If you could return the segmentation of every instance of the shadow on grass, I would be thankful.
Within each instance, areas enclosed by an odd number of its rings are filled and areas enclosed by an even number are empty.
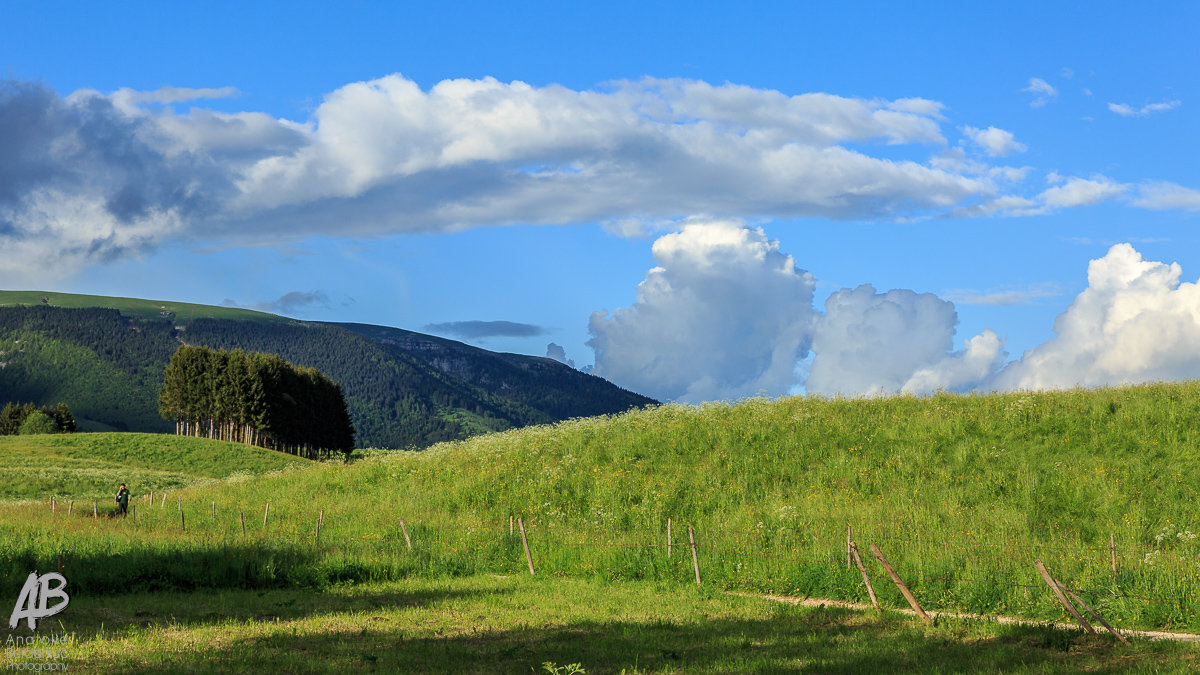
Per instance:
[[[1110,640],[1057,631],[1047,627],[993,627],[986,638],[968,638],[962,629],[928,629],[906,617],[869,615],[840,609],[798,609],[778,612],[766,619],[690,621],[655,619],[647,621],[583,621],[537,626],[521,625],[520,616],[505,620],[516,628],[490,630],[437,623],[439,610],[412,614],[361,616],[343,627],[299,634],[288,628],[251,632],[198,652],[178,653],[162,650],[134,661],[88,664],[88,672],[150,673],[163,671],[207,673],[244,672],[544,673],[543,664],[582,664],[588,674],[670,672],[703,673],[889,673],[1062,672],[1121,673],[1142,667],[1155,672],[1188,671],[1196,666],[1194,650],[1184,661],[1179,647],[1167,644],[1166,651],[1145,644],[1131,648],[1117,646]],[[367,604],[430,606],[452,594],[429,592],[368,594],[346,602],[344,610],[359,611]]]

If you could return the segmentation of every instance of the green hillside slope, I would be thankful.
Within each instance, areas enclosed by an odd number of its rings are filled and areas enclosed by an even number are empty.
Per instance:
[[[85,430],[169,431],[172,426],[158,415],[157,398],[167,360],[180,344],[276,353],[293,363],[316,368],[343,385],[359,446],[400,448],[419,447],[481,433],[577,417],[618,412],[654,402],[548,359],[495,353],[440,338],[376,326],[303,322],[243,311],[101,297],[95,301],[108,307],[66,308],[43,304],[0,307],[0,401],[29,401],[40,404],[68,403]],[[51,302],[86,304],[92,296],[53,296]],[[150,309],[174,306],[169,315],[154,316]],[[172,312],[188,310],[190,320],[184,323]],[[0,300],[30,299],[9,291]]]
[[[312,462],[291,455],[230,443],[198,438],[166,436],[154,434],[79,433],[75,434],[0,437],[0,500],[57,498],[65,506],[72,500],[80,501],[76,508],[84,509],[87,502],[98,501],[103,509],[109,510],[118,485],[124,481],[142,494],[175,490],[217,479],[255,475],[287,468],[309,466]],[[91,507],[86,505],[86,514],[91,514]]]
[[[246,560],[234,578],[189,579],[188,585],[285,585],[437,574],[522,573],[525,563],[519,536],[509,535],[509,516],[523,516],[539,574],[692,583],[693,570],[685,542],[692,526],[705,587],[867,601],[860,574],[846,566],[846,525],[865,554],[876,543],[927,608],[1062,619],[1062,611],[1034,570],[1038,559],[1117,625],[1200,630],[1200,464],[1193,460],[1200,437],[1200,383],[1182,383],[1109,390],[843,401],[796,398],[698,407],[664,406],[620,415],[525,428],[437,446],[425,453],[395,453],[349,465],[337,464],[183,492],[184,508],[203,513],[215,499],[219,508],[257,510],[270,501],[273,525],[255,529],[253,541],[270,542],[274,558],[253,547],[223,548],[178,538],[170,513],[149,513],[128,532],[133,550],[159,551],[139,558],[139,579],[151,568],[172,579],[166,552],[179,545]],[[36,558],[55,550],[99,546],[97,530],[34,536],[47,522],[10,526],[9,541],[38,540],[24,555]],[[217,520],[210,535],[217,542],[240,541],[235,519]],[[898,592],[877,578],[876,589],[885,605],[904,606]],[[674,522],[674,556],[666,557],[666,519]],[[313,546],[313,526],[321,514],[323,549]],[[1117,544],[1117,574],[1110,569],[1109,535]],[[415,547],[409,553],[398,521],[404,518]],[[868,556],[872,576],[882,574]]]
[[[156,300],[36,291],[0,291],[0,306],[46,306],[66,308],[105,308],[118,310],[123,316],[143,320],[162,320],[178,325],[185,325],[195,319],[204,318],[245,320],[269,323],[290,323],[296,320],[272,314],[245,309]]]

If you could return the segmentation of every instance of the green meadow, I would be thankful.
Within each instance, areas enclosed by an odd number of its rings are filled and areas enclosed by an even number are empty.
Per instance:
[[[1200,426],[1200,383],[1183,383],[1088,391],[851,400],[793,398],[726,405],[668,406],[487,435],[418,452],[359,451],[352,463],[233,466],[234,458],[253,449],[197,439],[119,434],[78,435],[62,450],[63,437],[4,450],[0,495],[26,501],[0,505],[0,597],[14,597],[29,570],[61,569],[78,596],[107,607],[138,597],[227,599],[228,606],[163,627],[167,610],[159,606],[131,626],[121,611],[85,652],[105,667],[124,671],[140,662],[114,645],[137,639],[222,644],[219,654],[239,654],[226,617],[257,635],[264,654],[301,645],[335,660],[367,658],[339,645],[400,644],[387,612],[376,626],[338,599],[359,589],[521,582],[520,594],[575,593],[571,620],[545,619],[548,624],[618,646],[622,632],[655,634],[649,627],[712,615],[716,634],[775,646],[772,659],[701,668],[715,653],[678,663],[591,658],[605,672],[778,672],[792,667],[852,673],[851,661],[789,662],[795,632],[830,637],[848,629],[883,669],[906,669],[907,657],[935,644],[982,645],[983,670],[1068,671],[1090,658],[1157,670],[1195,662],[1194,647],[1115,647],[1109,638],[1053,638],[1040,629],[924,627],[893,615],[821,614],[725,598],[730,591],[868,602],[860,573],[846,567],[846,530],[849,525],[884,607],[908,606],[867,549],[872,542],[881,549],[925,608],[1062,621],[1069,619],[1034,569],[1037,559],[1116,627],[1200,631],[1200,466],[1194,460]],[[92,518],[91,508],[64,513],[63,500],[91,498],[85,483],[55,488],[57,508],[23,487],[29,469],[54,452],[86,474],[97,461],[130,468],[134,513],[129,519]],[[427,649],[494,658],[493,649],[515,648],[527,673],[536,656],[565,666],[572,652],[529,648],[539,618],[480,607],[461,610],[496,623],[485,638],[467,637],[467,627],[411,634]],[[307,605],[332,602],[328,615],[315,608],[289,616],[290,630],[266,626],[253,598],[274,594]],[[644,602],[665,607],[624,623],[620,608],[601,611],[600,595],[645,592]],[[784,628],[741,626],[721,619],[725,612],[793,613]],[[310,637],[316,615],[339,616],[344,637]],[[974,646],[928,670],[967,673]],[[515,516],[525,524],[537,576],[530,580],[519,530],[509,526]],[[177,486],[153,481],[157,471],[175,471],[190,478]],[[687,528],[694,532],[702,586],[697,590]],[[1056,650],[1083,655],[1079,661],[1047,655]],[[694,601],[740,609],[695,609]],[[1112,568],[1110,539],[1116,543],[1116,573]],[[567,642],[583,654],[584,639]]]
[[[244,478],[274,470],[311,465],[310,461],[291,455],[230,443],[194,438],[141,433],[81,433],[61,435],[0,436],[0,501],[56,499],[65,509],[73,499],[77,508],[86,508],[88,515],[92,513],[92,500],[110,510],[118,485],[123,482],[136,487],[142,492],[176,490],[221,479]]]

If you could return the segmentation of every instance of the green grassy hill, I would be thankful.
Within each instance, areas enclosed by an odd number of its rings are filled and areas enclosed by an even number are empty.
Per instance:
[[[117,309],[123,316],[141,320],[168,321],[176,325],[185,325],[196,319],[228,319],[269,323],[293,323],[294,319],[268,313],[245,309],[168,301],[36,291],[0,291],[0,306],[46,306],[66,308],[98,308]]]
[[[48,499],[53,496],[65,506],[71,500],[79,501],[82,510],[85,503],[95,500],[108,510],[120,483],[124,482],[141,492],[173,490],[233,477],[242,478],[291,467],[299,468],[311,465],[310,461],[290,455],[236,444],[197,438],[142,434],[81,433],[75,434],[0,437],[0,500]]]
[[[1200,465],[1195,459],[1200,433],[1200,383],[1180,383],[1107,390],[867,400],[790,399],[695,407],[669,406],[517,430],[437,446],[424,453],[400,453],[181,491],[185,514],[197,531],[181,532],[173,509],[146,509],[136,520],[117,525],[128,567],[112,575],[148,587],[324,585],[331,582],[484,572],[521,574],[525,564],[519,538],[509,534],[509,516],[524,516],[540,574],[691,583],[686,527],[694,526],[705,585],[724,589],[867,600],[859,573],[846,568],[845,527],[850,524],[861,550],[876,542],[928,607],[1061,619],[1062,611],[1034,572],[1037,559],[1119,625],[1200,629]],[[62,529],[44,509],[17,518],[0,512],[0,547],[28,562],[70,550],[83,562],[114,547],[111,526]],[[272,520],[264,526],[256,520],[243,539],[234,512],[262,513],[268,501]],[[868,558],[882,602],[903,607],[903,601]],[[103,593],[107,585],[80,568],[78,583]],[[1108,547],[1110,533],[1118,544],[1118,573],[1112,578]],[[666,519],[674,522],[674,556],[666,557]],[[406,520],[414,551],[405,545],[398,519]],[[223,518],[204,518],[214,499]],[[314,527],[320,514],[322,548],[315,546]]]

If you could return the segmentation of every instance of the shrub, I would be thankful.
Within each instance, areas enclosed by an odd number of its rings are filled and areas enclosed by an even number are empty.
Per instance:
[[[60,430],[58,425],[52,417],[46,413],[39,410],[29,414],[19,428],[19,435],[47,434],[58,433]]]

